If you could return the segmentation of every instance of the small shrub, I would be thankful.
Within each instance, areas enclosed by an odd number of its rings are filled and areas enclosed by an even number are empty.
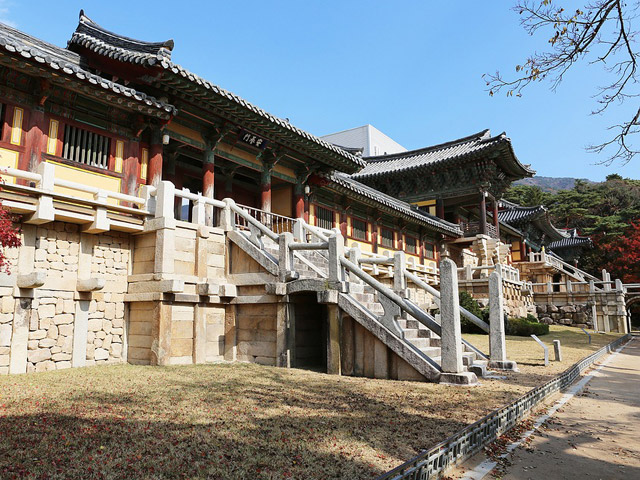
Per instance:
[[[489,323],[489,307],[482,308],[478,302],[466,291],[460,291],[459,296],[460,306],[464,308],[479,318],[488,323]],[[467,333],[488,334],[486,332],[462,315],[461,316],[461,329],[462,333]]]
[[[527,318],[509,318],[508,323],[507,334],[517,336],[544,335],[549,334],[549,325],[539,323],[532,315],[528,315]],[[533,317],[533,321],[528,317]]]

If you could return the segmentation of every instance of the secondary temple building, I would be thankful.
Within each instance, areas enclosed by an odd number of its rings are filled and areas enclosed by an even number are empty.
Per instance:
[[[0,373],[21,373],[116,362],[162,365],[233,361],[326,369],[330,373],[395,379],[472,381],[488,360],[507,360],[483,353],[457,337],[443,311],[459,287],[486,301],[499,293],[510,315],[537,313],[544,321],[588,325],[603,331],[627,331],[623,285],[589,276],[557,255],[583,241],[575,234],[554,229],[539,213],[500,200],[510,182],[535,173],[519,162],[506,135],[491,136],[489,130],[444,144],[412,151],[382,139],[375,149],[364,145],[339,145],[338,138],[321,139],[299,129],[172,62],[173,41],[148,44],[103,29],[81,12],[78,26],[64,49],[0,24],[0,164],[2,205],[13,213],[21,232],[22,247],[8,251],[11,274],[0,274]],[[488,281],[492,272],[499,273],[500,287]],[[433,312],[442,307],[441,320]]]

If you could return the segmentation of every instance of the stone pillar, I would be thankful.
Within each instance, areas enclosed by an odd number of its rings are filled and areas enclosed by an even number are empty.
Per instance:
[[[150,155],[147,182],[149,184],[157,187],[162,179],[163,155],[162,132],[162,128],[154,127],[151,132]]]
[[[441,285],[441,295],[440,304],[442,328],[441,337],[441,344],[442,368],[444,373],[459,373],[463,372],[461,335],[457,270],[457,266],[451,259],[445,258],[440,262]]]
[[[225,361],[235,361],[237,357],[237,339],[236,316],[236,305],[228,304],[225,307],[225,323],[224,327],[225,331],[224,340],[224,357]]]
[[[214,197],[214,180],[215,176],[214,172],[215,160],[215,156],[211,146],[207,144],[203,153],[202,183],[202,188],[203,196],[213,200]],[[206,205],[205,210],[205,224],[212,227],[214,223],[214,207],[211,205]]]
[[[15,298],[15,310],[13,318],[13,330],[11,336],[9,374],[26,373],[27,369],[29,326],[29,316],[31,309],[32,298]]]
[[[327,373],[339,375],[341,374],[340,341],[341,323],[341,313],[337,304],[326,304],[327,314]]]
[[[207,308],[203,303],[199,303],[194,306],[193,338],[192,360],[194,364],[201,364],[206,363],[206,314]]]
[[[157,301],[153,313],[152,328],[151,334],[152,338],[151,355],[151,365],[169,365],[171,356],[172,322],[172,302]]]
[[[489,367],[500,369],[515,370],[516,366],[515,362],[507,361],[504,324],[504,307],[503,288],[501,275],[497,271],[493,271],[489,277],[489,295],[490,317],[490,358]]]
[[[561,344],[560,340],[555,339],[557,340],[553,340],[554,349],[555,357],[555,361],[561,362],[562,361]]]
[[[479,233],[486,236],[487,231],[487,227],[486,204],[486,196],[484,192],[481,192],[480,196],[479,213],[480,220]]]
[[[281,367],[291,367],[290,348],[290,343],[288,340],[289,331],[288,324],[288,312],[287,303],[281,302],[276,305],[276,366]]]
[[[82,367],[86,365],[87,338],[88,336],[88,320],[90,301],[88,300],[78,300],[76,304],[73,338],[72,357],[72,367]]]

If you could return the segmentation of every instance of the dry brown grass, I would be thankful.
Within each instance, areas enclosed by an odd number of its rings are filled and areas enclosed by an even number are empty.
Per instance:
[[[572,327],[554,325],[550,327],[550,333],[539,337],[542,342],[549,348],[549,366],[544,367],[544,355],[543,350],[531,337],[506,336],[507,358],[517,362],[520,372],[515,374],[508,374],[508,383],[512,382],[533,387],[550,379],[562,372],[583,358],[619,337],[619,333],[603,334],[590,332],[593,342],[589,345],[587,336],[579,329]],[[469,334],[463,334],[464,338],[482,351],[488,354],[489,335]],[[560,340],[563,359],[560,363],[554,360],[553,340]]]
[[[469,388],[332,376],[295,369],[288,370],[245,364],[230,364],[172,367],[107,366],[0,378],[0,478],[106,478],[277,479],[284,478],[326,479],[331,478],[369,478],[393,467],[512,400],[530,388],[535,369],[536,353],[527,342],[509,339],[510,356],[521,363],[523,374],[513,374],[505,381],[484,381],[481,387]],[[572,334],[559,332],[557,337],[565,341],[565,366],[597,349],[595,342],[605,343],[605,337],[595,337],[592,349],[571,348]]]

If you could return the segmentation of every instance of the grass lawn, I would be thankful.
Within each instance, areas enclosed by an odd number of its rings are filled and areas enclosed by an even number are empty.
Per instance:
[[[549,334],[538,337],[549,349],[549,366],[544,368],[544,351],[531,337],[506,336],[507,359],[517,361],[520,373],[508,374],[508,383],[515,382],[532,387],[545,382],[562,372],[583,358],[619,337],[618,333],[604,334],[590,332],[592,339],[591,345],[589,345],[587,336],[581,330],[574,327],[551,325]],[[471,334],[463,334],[464,338],[485,353],[489,351],[489,335]],[[555,357],[552,343],[555,339],[560,340],[563,360],[559,362],[554,361]]]
[[[119,365],[0,377],[0,478],[121,479],[189,478],[194,479],[298,479],[369,478],[393,467],[530,389],[530,383],[569,365],[615,337],[596,335],[591,349],[566,329],[555,328],[545,341],[560,338],[564,346],[565,361],[561,366],[541,367],[533,365],[541,358],[531,339],[509,338],[509,356],[520,363],[523,374],[509,374],[506,381],[483,381],[481,387],[449,387],[430,384],[332,376],[301,370],[289,370],[246,364],[224,364],[175,367],[147,367]],[[475,342],[482,347],[482,335]]]

